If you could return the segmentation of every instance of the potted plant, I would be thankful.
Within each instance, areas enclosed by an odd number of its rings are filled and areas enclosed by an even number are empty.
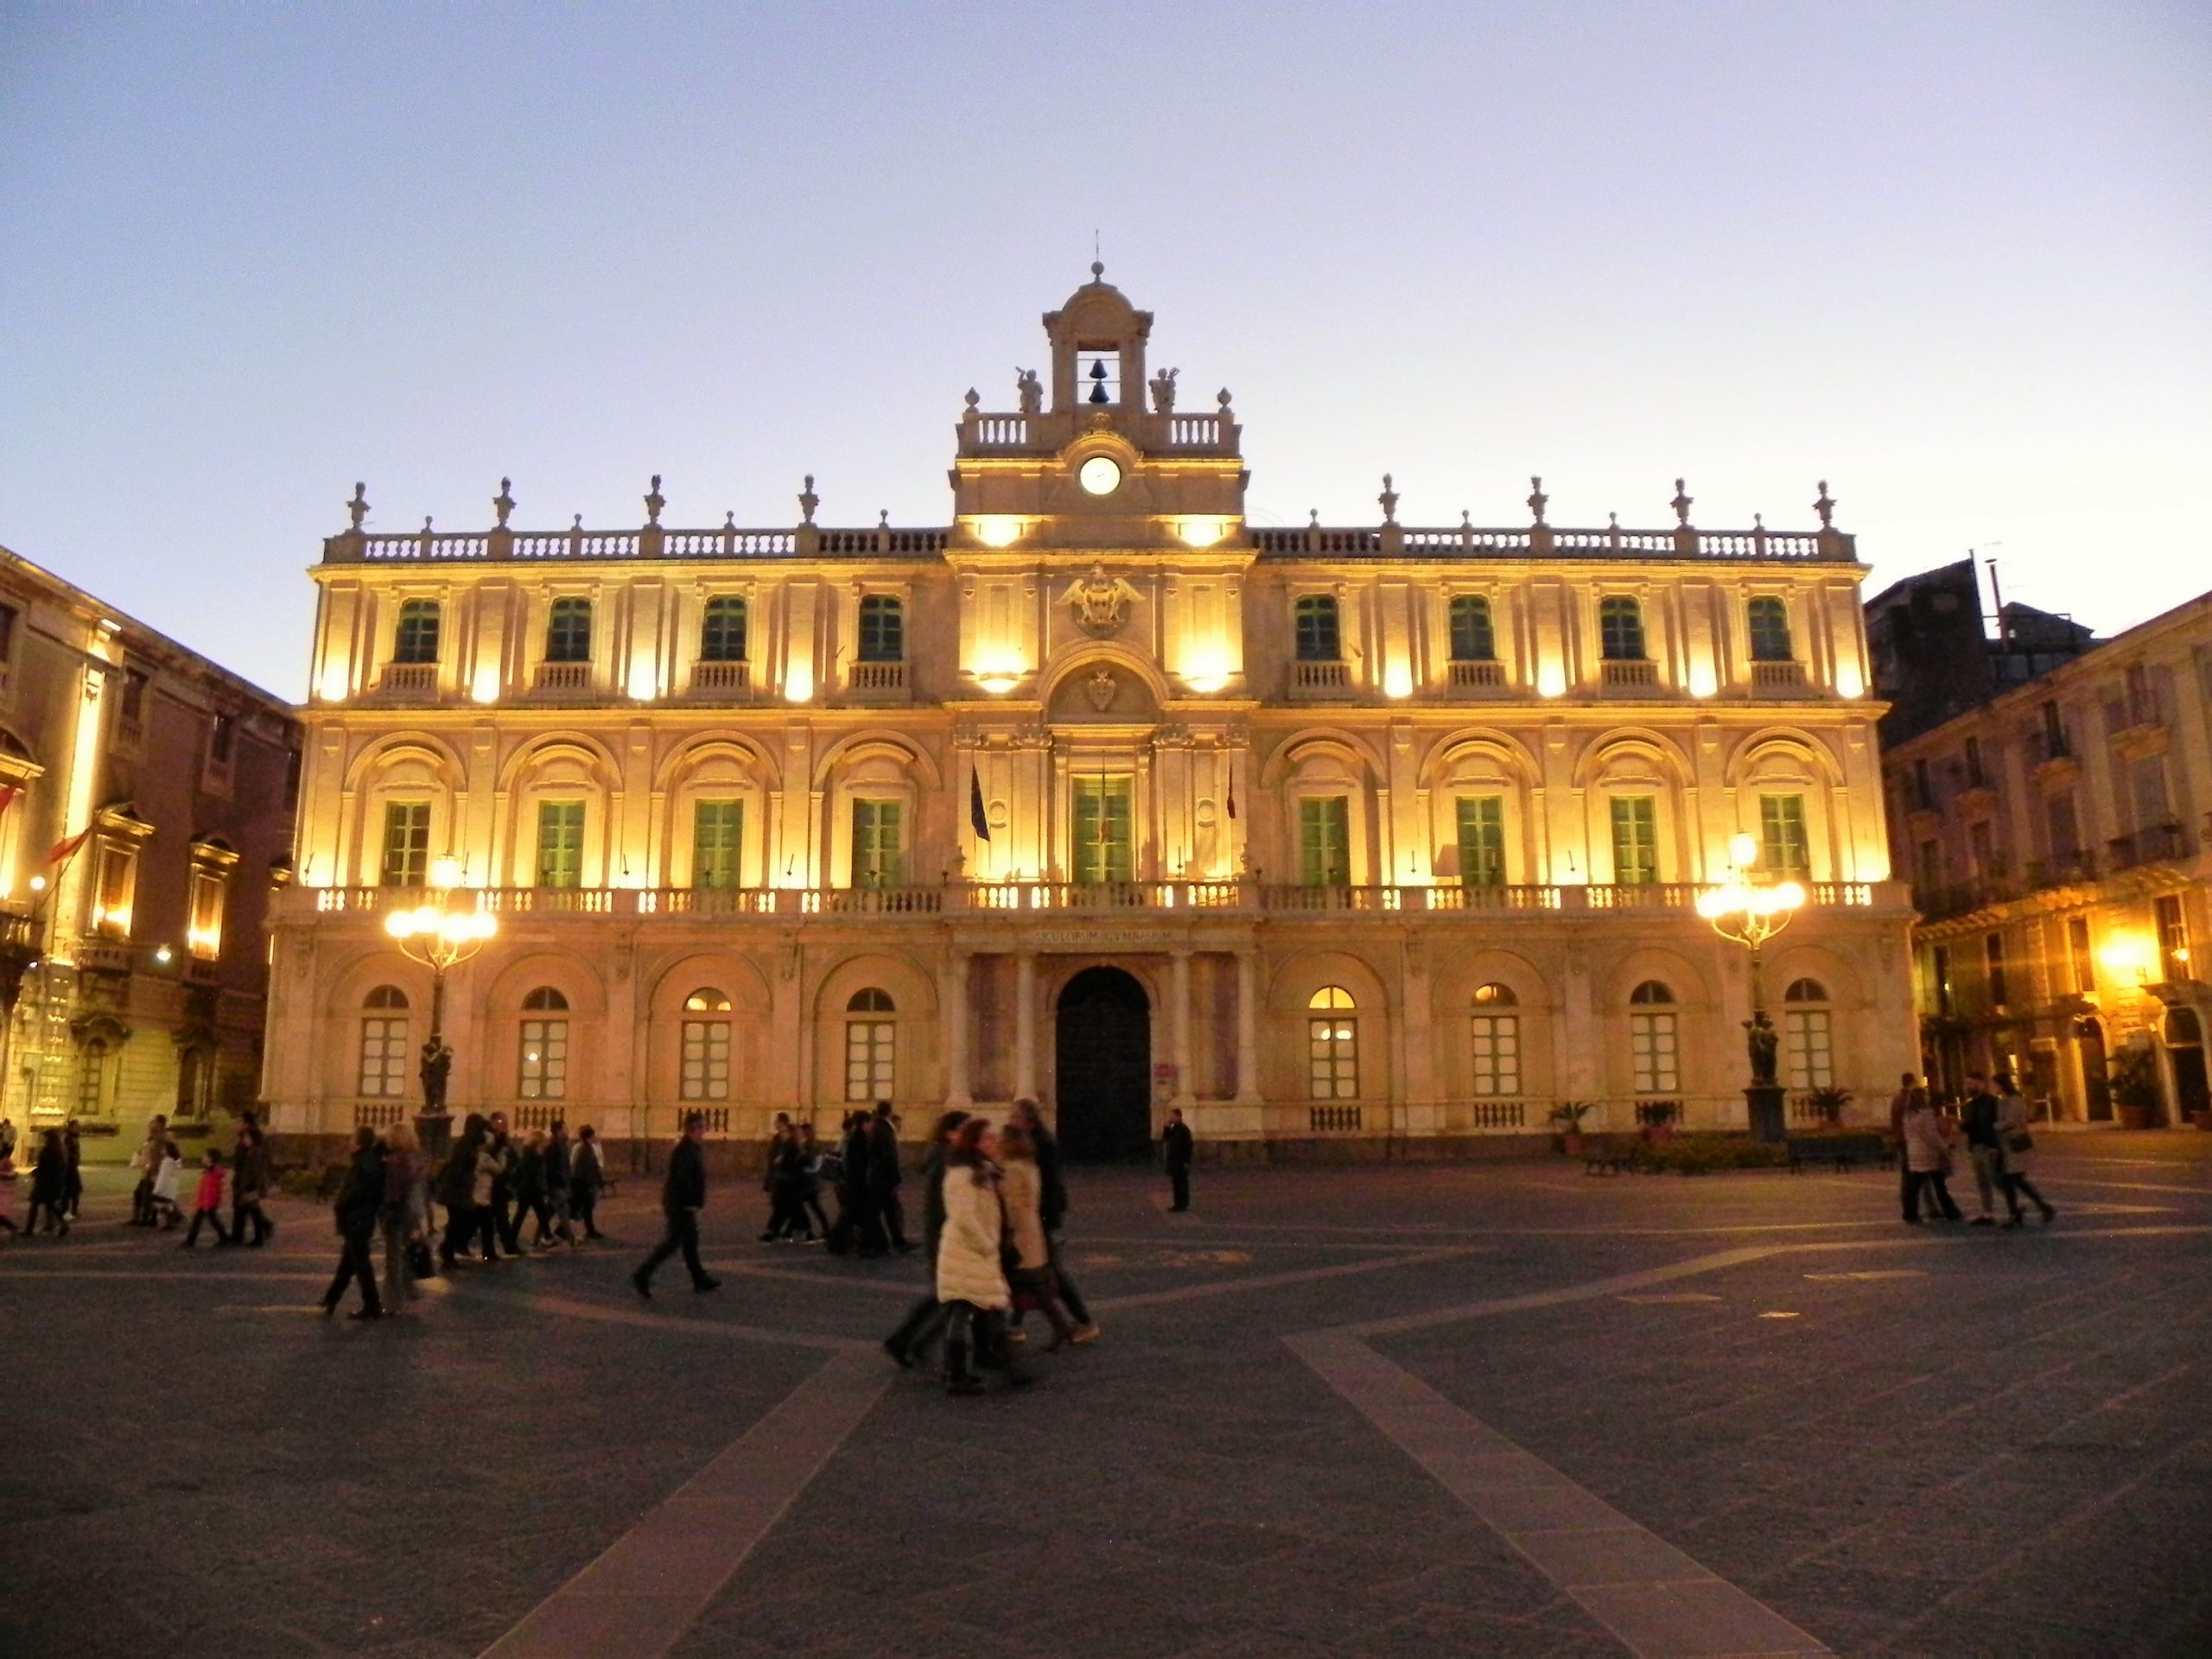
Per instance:
[[[1840,1128],[1844,1109],[1853,1097],[1850,1090],[1831,1085],[1811,1090],[1807,1098],[1818,1115],[1821,1124],[1825,1128],[1832,1129]]]
[[[2111,1058],[2112,1099],[2122,1127],[2132,1130],[2155,1128],[2163,1100],[2154,1058],[2147,1045],[2130,1047]]]
[[[1581,1126],[1582,1120],[1594,1107],[1595,1103],[1586,1101],[1563,1101],[1555,1104],[1548,1116],[1554,1130],[1553,1140],[1554,1150],[1573,1158],[1584,1155],[1585,1148]]]

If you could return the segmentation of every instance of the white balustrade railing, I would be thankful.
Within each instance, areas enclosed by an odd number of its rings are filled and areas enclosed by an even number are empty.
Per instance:
[[[1348,689],[1350,684],[1348,664],[1341,661],[1296,661],[1292,665],[1292,689],[1295,691],[1339,690]]]

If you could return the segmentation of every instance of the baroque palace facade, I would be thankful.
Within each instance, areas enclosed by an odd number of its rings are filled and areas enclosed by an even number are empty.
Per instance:
[[[1178,409],[1174,371],[1147,374],[1150,318],[1095,276],[1046,321],[1051,369],[1020,376],[1016,411],[961,416],[950,528],[819,528],[810,479],[794,529],[663,529],[658,479],[640,530],[516,531],[504,482],[489,532],[370,535],[357,490],[353,528],[325,543],[296,887],[279,899],[266,1091],[280,1129],[331,1135],[415,1109],[431,984],[382,926],[450,858],[451,902],[494,912],[499,933],[448,984],[451,1105],[657,1138],[693,1108],[734,1141],[762,1136],[772,1116],[890,1098],[917,1128],[938,1108],[1039,1096],[1073,1154],[1137,1151],[1174,1105],[1212,1147],[1263,1154],[1336,1141],[1438,1154],[1544,1128],[1554,1102],[1586,1099],[1615,1128],[1671,1106],[1693,1127],[1744,1124],[1745,961],[1690,907],[1746,830],[1810,895],[1765,970],[1792,1085],[1851,1087],[1867,1112],[1916,1053],[1904,887],[1891,881],[1855,552],[1823,491],[1816,533],[1700,531],[1678,485],[1673,529],[1554,530],[1539,485],[1522,529],[1402,527],[1387,478],[1377,525],[1273,529],[1247,524],[1239,428],[1227,391],[1201,413]]]

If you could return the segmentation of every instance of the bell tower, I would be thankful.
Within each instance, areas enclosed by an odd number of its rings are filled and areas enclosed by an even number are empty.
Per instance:
[[[1146,349],[1153,321],[1152,314],[1134,308],[1119,289],[1103,282],[1103,264],[1093,261],[1091,282],[1078,289],[1058,310],[1046,314],[1042,321],[1052,349],[1052,410],[1085,415],[1133,410],[1141,416],[1146,389]]]

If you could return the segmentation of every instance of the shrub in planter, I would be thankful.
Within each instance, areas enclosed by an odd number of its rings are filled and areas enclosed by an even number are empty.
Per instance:
[[[1807,1098],[1818,1114],[1821,1123],[1827,1128],[1840,1127],[1843,1111],[1853,1097],[1851,1090],[1834,1086],[1828,1086],[1811,1090]]]
[[[1586,1101],[1563,1101],[1555,1104],[1548,1116],[1554,1130],[1553,1149],[1577,1158],[1583,1154],[1582,1120],[1594,1108],[1595,1103]]]
[[[2145,1128],[2154,1127],[2164,1098],[2158,1079],[2156,1062],[2148,1046],[2126,1048],[2110,1059],[2111,1096],[2125,1128]]]

